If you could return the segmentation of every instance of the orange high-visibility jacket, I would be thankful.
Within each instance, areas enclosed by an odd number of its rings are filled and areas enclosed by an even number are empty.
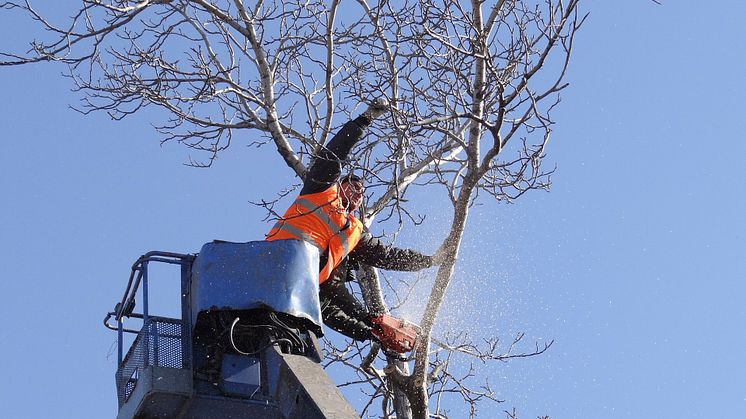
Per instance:
[[[337,184],[321,192],[303,195],[299,196],[282,217],[273,227],[267,235],[265,240],[297,239],[306,241],[318,247],[321,255],[328,249],[327,262],[319,274],[319,283],[323,283],[330,277],[331,273],[352,250],[357,246],[363,231],[363,224],[343,207]]]

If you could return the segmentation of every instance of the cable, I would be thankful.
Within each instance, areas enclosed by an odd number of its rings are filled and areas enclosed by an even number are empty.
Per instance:
[[[306,352],[306,345],[302,338],[295,329],[290,327],[278,318],[278,316],[274,313],[270,312],[269,315],[270,319],[274,322],[288,335],[293,339],[298,347],[300,347],[300,352]]]
[[[240,319],[240,317],[236,317],[231,325],[230,330],[230,341],[232,346],[235,351],[243,355],[252,355],[252,353],[250,353],[244,352],[237,348],[237,347],[234,340],[234,328]]]
[[[285,342],[292,347],[293,343],[290,339],[284,338],[280,338],[271,340],[265,345],[254,351],[250,352],[245,352],[237,348],[233,337],[235,325],[237,324],[241,317],[236,317],[231,326],[230,331],[230,341],[232,346],[235,351],[243,355],[248,356],[254,355],[260,352],[269,347],[281,342]],[[272,327],[269,325],[241,325],[241,327],[254,327],[258,328],[265,327]]]

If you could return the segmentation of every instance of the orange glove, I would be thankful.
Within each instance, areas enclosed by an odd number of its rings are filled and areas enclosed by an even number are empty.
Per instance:
[[[400,319],[387,315],[381,315],[371,319],[371,322],[375,325],[372,331],[373,336],[381,343],[383,347],[397,353],[404,353],[413,351],[419,331],[418,327]]]

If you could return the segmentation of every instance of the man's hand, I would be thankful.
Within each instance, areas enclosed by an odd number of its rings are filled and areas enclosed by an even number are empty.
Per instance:
[[[362,115],[371,122],[385,113],[389,108],[389,101],[385,98],[381,97],[374,100],[368,108]]]

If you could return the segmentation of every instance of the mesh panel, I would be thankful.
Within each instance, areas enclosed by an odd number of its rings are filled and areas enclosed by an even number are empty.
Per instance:
[[[184,354],[184,348],[182,336],[182,320],[165,318],[151,317],[144,325],[134,341],[118,370],[115,377],[116,381],[118,399],[120,407],[126,402],[134,389],[142,369],[147,366],[158,366],[178,369],[189,368],[188,362],[184,360],[189,358]]]

